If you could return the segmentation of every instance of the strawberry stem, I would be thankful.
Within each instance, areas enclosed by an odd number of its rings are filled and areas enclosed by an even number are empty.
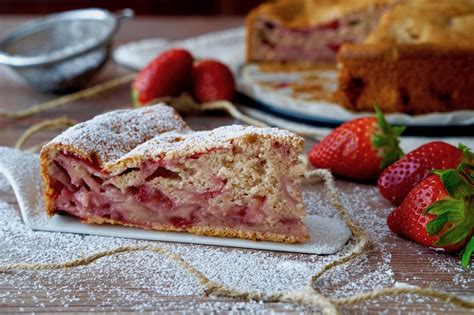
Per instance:
[[[461,264],[464,268],[468,268],[468,267],[470,263],[471,257],[474,251],[474,236],[472,236],[470,240],[466,246],[461,253]]]
[[[372,143],[375,148],[381,149],[382,153],[382,159],[380,167],[382,170],[394,162],[400,159],[404,154],[399,145],[399,136],[402,134],[406,127],[404,126],[391,126],[386,120],[383,114],[377,106],[374,106],[380,132],[374,134],[372,139]]]
[[[459,142],[458,147],[461,151],[466,159],[468,163],[474,163],[474,153],[472,152],[471,152],[470,148],[465,145]]]
[[[143,104],[140,103],[139,96],[140,95],[138,90],[134,89],[132,89],[131,93],[133,105],[135,107],[139,107]]]

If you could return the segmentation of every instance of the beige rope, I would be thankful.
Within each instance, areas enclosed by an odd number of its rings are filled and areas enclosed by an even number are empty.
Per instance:
[[[226,101],[216,101],[200,104],[203,111],[215,110],[219,109],[225,111],[234,118],[244,122],[244,123],[260,127],[267,127],[268,125],[261,121],[248,116],[239,111],[235,105],[230,102]]]
[[[189,94],[184,93],[177,97],[163,97],[152,100],[147,105],[157,104],[155,103],[163,102],[173,107],[179,112],[183,114],[189,114],[207,111],[221,110],[229,114],[230,116],[247,124],[262,127],[268,127],[269,125],[258,119],[249,116],[243,113],[231,102],[224,100],[213,101],[200,104],[195,101]],[[318,140],[320,140],[325,137],[325,133],[304,130],[303,128],[285,127],[289,130],[303,137],[309,137]]]
[[[65,105],[83,98],[94,96],[103,92],[133,81],[136,75],[134,72],[115,79],[95,85],[95,86],[42,103],[31,107],[25,110],[14,112],[0,110],[0,118],[15,119],[21,119],[58,107]],[[196,103],[188,94],[184,93],[179,97],[164,97],[153,100],[149,104],[160,102],[164,102],[174,107],[181,112],[195,112],[217,110],[222,110],[226,112],[231,116],[247,124],[261,127],[265,127],[269,125],[247,115],[238,110],[236,106],[230,102],[224,100],[209,102],[201,104]],[[314,132],[310,132],[292,128],[288,129],[304,137],[310,137],[317,140],[321,140],[325,134]]]
[[[245,123],[249,125],[252,125],[260,127],[268,127],[269,125],[262,121],[255,118],[249,116],[243,113],[232,103],[228,101],[215,101],[211,102],[200,104],[201,111],[218,110],[222,110],[228,113],[232,117]],[[309,137],[316,140],[322,140],[326,135],[322,133],[311,131],[307,131],[300,128],[289,127],[285,127],[285,128],[303,137]]]
[[[67,104],[80,99],[93,96],[105,91],[109,90],[121,85],[129,83],[133,80],[136,74],[132,73],[123,76],[94,86],[77,92],[60,97],[50,101],[33,106],[25,110],[14,112],[4,111],[0,111],[0,118],[15,119],[20,119],[54,108]]]
[[[44,145],[45,145],[50,141],[44,141],[46,142],[42,142],[38,144],[28,148],[27,151],[31,153],[35,153],[40,151]]]
[[[474,309],[474,301],[467,300],[459,298],[455,295],[431,289],[427,288],[385,288],[375,291],[368,292],[348,297],[347,298],[333,299],[331,301],[333,304],[341,306],[346,305],[350,305],[374,299],[383,296],[393,296],[407,294],[412,294],[434,298],[439,300],[459,306],[465,308],[470,309]]]
[[[5,264],[0,266],[0,272],[6,272],[14,270],[49,270],[70,268],[74,267],[87,265],[103,257],[124,253],[142,251],[149,251],[160,254],[169,259],[175,262],[198,281],[202,285],[206,287],[206,294],[211,294],[217,296],[269,302],[283,302],[320,307],[325,314],[338,314],[336,306],[350,305],[383,296],[407,294],[414,294],[438,299],[445,302],[469,309],[474,309],[474,302],[462,299],[452,294],[425,288],[387,288],[339,299],[329,299],[313,291],[298,291],[267,293],[256,291],[248,291],[231,288],[219,283],[213,282],[198,270],[178,255],[164,248],[153,245],[136,245],[134,246],[124,246],[101,252],[85,257],[61,263],[28,264],[24,263]]]
[[[357,242],[357,244],[352,251],[341,257],[332,261],[324,266],[319,272],[312,276],[309,284],[313,289],[318,279],[325,273],[325,272],[349,261],[361,254],[362,254],[369,243],[369,238],[365,231],[354,222],[349,216],[341,202],[339,200],[337,194],[337,190],[334,183],[334,179],[330,171],[323,169],[316,169],[305,172],[305,177],[310,180],[314,180],[315,179],[323,181],[330,201],[333,206],[350,229],[354,238]]]
[[[15,144],[15,148],[21,149],[28,139],[36,133],[42,130],[60,127],[69,127],[77,123],[76,121],[69,119],[65,117],[55,119],[43,121],[28,128],[20,137]]]
[[[252,125],[260,127],[268,127],[268,124],[258,119],[249,116],[241,112],[233,103],[226,101],[215,101],[201,104],[201,111],[214,110],[222,110],[228,113],[232,117],[245,123],[249,125]],[[295,127],[285,126],[285,129],[289,130],[303,137],[307,137],[311,138],[315,140],[322,140],[326,135],[325,133],[313,131],[308,131],[301,128]]]

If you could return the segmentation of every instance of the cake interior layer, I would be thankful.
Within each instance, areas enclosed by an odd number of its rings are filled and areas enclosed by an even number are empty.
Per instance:
[[[251,34],[250,43],[253,47],[251,61],[301,61],[301,60],[314,62],[327,61],[334,61],[337,53],[341,45],[345,43],[362,42],[375,26],[383,12],[387,9],[387,5],[377,5],[370,10],[360,10],[344,16],[310,28],[302,29],[292,29],[278,23],[264,16],[256,18],[254,22],[254,32]]]
[[[89,222],[102,220],[145,228],[185,231],[201,227],[209,229],[216,227],[291,236],[300,241],[307,239],[307,230],[303,223],[305,212],[301,199],[299,187],[300,181],[296,153],[291,153],[288,146],[273,142],[271,149],[256,143],[244,150],[238,146],[213,150],[183,158],[166,159],[149,159],[123,170],[120,174],[112,175],[86,160],[65,152],[60,152],[53,158],[50,170],[50,184],[53,189],[54,212],[65,212]]]

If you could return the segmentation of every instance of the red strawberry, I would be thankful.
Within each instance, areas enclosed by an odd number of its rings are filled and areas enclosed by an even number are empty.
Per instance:
[[[442,169],[455,168],[463,161],[468,162],[472,159],[472,155],[467,147],[460,145],[459,149],[447,143],[439,141],[434,141],[421,146],[403,157],[388,167],[381,175],[378,180],[378,187],[381,195],[395,204],[400,204],[408,193],[415,185],[428,176],[431,170]]]
[[[176,48],[165,51],[159,55],[150,63],[138,73],[132,85],[132,98],[135,106],[141,106],[157,98],[167,96],[177,96],[184,91],[189,85],[191,78],[193,59],[190,53],[183,49]]]
[[[192,93],[195,100],[201,103],[218,100],[232,100],[236,92],[235,82],[231,71],[226,65],[214,60],[202,60],[194,64],[193,71],[193,88]]]
[[[403,153],[399,146],[398,136],[402,133],[405,127],[392,127],[385,119],[380,111],[376,109],[376,117],[367,117],[352,120],[341,125],[334,130],[319,143],[312,148],[308,155],[309,160],[316,168],[326,168],[331,170],[335,174],[345,177],[357,180],[371,180],[376,179],[383,169],[401,157]]]
[[[423,245],[451,252],[457,252],[466,246],[462,261],[463,265],[467,266],[474,247],[474,236],[466,247],[467,242],[474,232],[474,177],[472,173],[473,166],[466,167],[471,173],[467,173],[465,164],[460,164],[457,170],[453,169],[441,170],[436,171],[423,180],[410,191],[401,205],[388,216],[387,223],[390,229],[401,236],[412,240]]]

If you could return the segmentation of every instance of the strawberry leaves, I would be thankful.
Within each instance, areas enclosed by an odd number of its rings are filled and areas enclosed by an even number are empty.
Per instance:
[[[449,169],[445,170],[436,170],[432,171],[432,173],[439,175],[446,189],[451,196],[454,196],[455,191],[458,187],[460,182],[460,178],[458,173],[453,169]]]
[[[442,200],[432,205],[425,209],[424,214],[428,213],[430,214],[437,215],[437,217],[428,223],[426,228],[429,235],[435,235],[440,232],[445,223],[449,222],[462,220],[464,217],[463,211],[464,207],[463,201],[451,199],[446,200]]]
[[[468,267],[471,259],[471,257],[474,251],[474,236],[473,236],[463,251],[461,252],[462,256],[461,261],[461,265],[466,268]]]
[[[437,216],[426,225],[426,231],[430,236],[440,234],[439,239],[433,244],[436,246],[447,246],[459,243],[467,239],[474,232],[474,191],[473,178],[472,174],[468,174],[467,170],[472,170],[473,166],[466,163],[461,163],[456,169],[436,170],[431,172],[437,174],[447,191],[449,196],[427,207],[422,214],[428,214]],[[466,267],[468,265],[471,255],[474,250],[474,241],[471,237],[470,243],[465,248],[462,260],[462,265]]]
[[[406,127],[404,126],[391,126],[386,120],[379,108],[375,106],[375,110],[378,124],[380,131],[376,133],[372,136],[372,143],[374,147],[382,151],[382,160],[380,166],[381,169],[385,169],[389,165],[398,160],[404,155],[403,151],[399,148],[399,136],[402,134]]]

